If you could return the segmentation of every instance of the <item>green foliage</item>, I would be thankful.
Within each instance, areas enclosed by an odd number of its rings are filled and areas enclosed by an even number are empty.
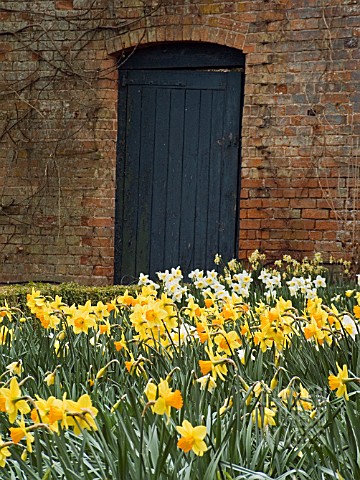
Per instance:
[[[57,295],[61,297],[64,303],[69,305],[76,304],[83,304],[90,299],[93,304],[99,301],[108,302],[115,298],[116,296],[124,294],[125,290],[128,289],[129,293],[134,293],[138,288],[135,286],[123,286],[119,285],[101,286],[96,287],[83,285],[76,283],[63,283],[59,284],[41,283],[30,283],[23,285],[12,285],[0,286],[0,307],[6,300],[10,306],[16,306],[26,312],[26,295],[34,288],[41,291],[42,295],[53,298]]]

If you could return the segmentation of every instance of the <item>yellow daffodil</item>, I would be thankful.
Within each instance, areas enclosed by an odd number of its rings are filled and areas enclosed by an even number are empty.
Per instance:
[[[233,398],[231,397],[225,399],[224,403],[219,410],[219,415],[221,416],[233,406]]]
[[[68,400],[66,400],[66,394],[64,394],[62,400],[51,397],[51,402],[48,398],[48,402],[50,406],[48,416],[48,421],[50,426],[52,430],[57,431],[58,426],[58,422],[61,421],[61,426],[67,429],[68,427],[67,416],[68,404]]]
[[[89,329],[90,328],[94,328],[97,326],[95,318],[92,313],[92,309],[90,300],[83,306],[79,306],[78,308],[74,313],[72,318],[73,328],[75,334],[79,334],[82,332],[87,334]]]
[[[110,315],[110,313],[107,305],[104,305],[102,301],[99,301],[95,307],[93,307],[93,311],[96,316],[99,320],[103,320]]]
[[[167,380],[163,380],[161,379],[158,385],[154,384],[151,379],[147,385],[144,392],[147,397],[149,402],[153,402],[152,411],[157,414],[160,415],[166,414],[168,418],[170,417],[171,407],[179,409],[183,406],[183,401],[181,393],[179,390],[172,391],[172,389],[170,388]]]
[[[100,324],[99,327],[99,333],[102,334],[106,334],[108,336],[112,335],[111,334],[111,325],[108,320],[104,324]]]
[[[60,406],[63,412],[63,401],[59,400],[52,396],[50,396],[47,400],[43,399],[36,395],[37,400],[34,402],[35,408],[31,412],[31,418],[34,423],[43,423],[47,424],[52,431],[58,432],[59,428],[58,424],[58,420],[62,420],[64,414],[57,415],[56,413]]]
[[[127,352],[128,350],[126,339],[124,333],[122,333],[121,338],[119,341],[114,341],[114,344],[116,351],[120,351],[123,347]]]
[[[6,461],[7,458],[11,456],[11,454],[8,447],[7,446],[3,446],[4,444],[4,443],[1,438],[1,435],[0,437],[0,467],[5,467]]]
[[[128,306],[133,306],[137,303],[138,303],[136,299],[131,295],[129,295],[128,290],[126,290],[123,296],[118,296],[116,300],[118,304]]]
[[[56,370],[53,372],[47,373],[47,374],[44,378],[44,382],[49,386],[54,385],[55,381],[56,374]]]
[[[79,435],[83,429],[93,430],[97,431],[97,427],[95,421],[98,411],[92,404],[91,398],[86,393],[79,398],[77,402],[67,401],[67,422],[69,426],[73,426],[74,432],[77,435]]]
[[[5,397],[5,409],[8,414],[10,423],[14,423],[18,413],[26,414],[30,412],[30,408],[27,402],[22,397],[21,391],[18,383],[16,377],[12,377],[10,384],[10,388],[0,388],[0,397]]]
[[[19,360],[14,362],[13,362],[6,366],[6,369],[13,375],[21,376],[23,369],[21,360]]]
[[[143,375],[146,379],[147,375],[147,374],[143,366],[143,363],[148,360],[142,356],[141,355],[135,360],[133,355],[130,351],[130,359],[129,361],[125,361],[125,366],[130,375],[133,375],[134,373],[138,376]]]
[[[311,401],[310,395],[307,389],[306,390],[300,382],[299,387],[299,393],[293,388],[291,388],[291,381],[289,386],[279,392],[278,397],[281,398],[282,402],[290,408],[294,407],[298,410],[303,410],[310,411],[313,409],[313,405]]]
[[[32,445],[31,445],[34,441],[34,436],[30,433],[28,428],[26,426],[23,417],[16,423],[20,426],[18,427],[12,427],[8,430],[10,430],[10,435],[12,440],[15,444],[19,443],[22,438],[26,436],[27,450],[30,454],[33,450],[32,449]]]
[[[140,339],[145,340],[152,337],[157,338],[165,333],[165,327],[168,317],[168,313],[163,307],[161,302],[150,297],[145,304],[138,304],[134,306],[133,311],[130,316],[130,319],[135,329],[140,334]],[[171,326],[169,326],[169,330],[171,330]]]
[[[252,413],[252,417],[254,422],[258,425],[259,428],[265,428],[270,425],[271,426],[275,426],[276,422],[274,418],[276,414],[276,410],[275,408],[271,409],[268,407],[264,407],[262,408],[258,406],[256,406]]]
[[[349,400],[349,398],[347,392],[346,383],[350,380],[348,376],[348,370],[347,365],[344,364],[342,369],[340,368],[338,364],[337,363],[338,375],[336,375],[336,376],[332,374],[328,376],[329,385],[331,390],[337,390],[336,393],[336,397],[340,397],[344,396],[345,400]]]
[[[8,305],[7,301],[5,299],[3,307],[0,307],[0,324],[6,316],[11,323],[12,319],[12,314],[11,310]]]
[[[60,310],[63,305],[62,301],[62,297],[59,297],[57,294],[55,297],[55,300],[51,302],[50,303],[51,308],[55,310]]]
[[[2,325],[0,328],[0,345],[4,345],[8,342],[11,344],[13,336],[13,330],[8,328],[6,325]]]
[[[32,314],[36,313],[36,310],[42,307],[45,303],[45,298],[41,295],[40,291],[36,290],[33,287],[32,290],[31,294],[27,294],[27,305],[30,310]]]
[[[177,431],[181,434],[181,438],[178,441],[177,446],[181,449],[186,453],[192,450],[196,455],[201,456],[206,452],[208,448],[204,440],[206,433],[206,426],[197,426],[193,427],[189,421],[184,420],[181,425],[176,427]]]
[[[354,306],[353,310],[354,314],[357,319],[360,319],[360,305],[355,305],[357,306]]]
[[[201,390],[205,390],[205,389],[211,393],[213,392],[216,387],[216,382],[213,377],[209,374],[206,375],[201,377],[196,380],[200,385]]]
[[[325,339],[329,345],[332,343],[332,340],[330,336],[329,337],[329,332],[321,326],[320,326],[314,317],[312,317],[310,322],[304,329],[304,334],[305,338],[309,341],[313,338],[319,345],[323,345],[324,341]]]
[[[217,335],[215,336],[214,341],[218,348],[218,353],[223,352],[230,356],[235,350],[241,346],[241,341],[238,335],[235,331],[226,332],[222,331]]]
[[[195,302],[193,297],[189,297],[188,301],[187,306],[184,311],[184,314],[188,316],[191,320],[193,320],[200,317],[203,311],[203,309],[196,303]]]
[[[234,365],[233,361],[225,356],[221,356],[213,353],[213,349],[210,345],[209,348],[205,348],[205,349],[209,356],[210,360],[199,360],[199,366],[201,371],[204,376],[211,372],[212,377],[213,377],[215,381],[217,377],[224,381],[227,374],[227,363],[230,363]]]
[[[199,322],[196,326],[196,331],[199,339],[201,343],[205,343],[209,338],[209,330],[206,324],[204,323]]]

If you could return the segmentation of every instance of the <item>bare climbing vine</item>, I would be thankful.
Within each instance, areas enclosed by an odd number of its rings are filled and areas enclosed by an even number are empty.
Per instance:
[[[359,154],[360,138],[357,133],[352,102],[353,91],[348,88],[349,78],[343,61],[337,61],[336,53],[342,48],[338,46],[334,50],[334,40],[336,36],[332,22],[334,17],[331,9],[337,3],[330,0],[321,0],[320,5],[319,31],[323,32],[321,39],[315,41],[314,60],[317,60],[317,68],[301,76],[302,80],[300,94],[304,96],[307,107],[308,122],[302,124],[309,127],[309,133],[304,140],[304,146],[307,150],[310,161],[308,172],[309,178],[317,177],[322,199],[326,200],[330,213],[329,221],[336,221],[338,225],[336,242],[340,242],[344,255],[352,260],[354,270],[359,270],[360,249],[360,161]],[[263,35],[263,45],[270,44],[275,45],[288,42],[291,31],[289,13],[291,4],[290,0],[265,0],[277,7],[278,11],[284,12],[284,19],[277,22],[277,29],[273,28]],[[272,105],[255,101],[259,109],[258,128],[266,134],[266,129],[277,125],[277,118],[272,111]],[[257,147],[267,169],[271,171],[271,147],[265,142]],[[343,38],[343,52],[358,48],[358,37]],[[356,0],[345,0],[350,13],[358,8]],[[339,101],[326,101],[326,93],[339,93]],[[264,65],[270,75],[273,60],[277,59],[275,52],[268,65]],[[338,144],[334,145],[329,141],[329,137],[339,135]],[[286,93],[286,84],[281,92],[282,85],[278,85],[279,94]],[[346,123],[339,123],[339,116],[346,116]],[[262,82],[260,78],[260,84],[267,88],[267,81]],[[276,171],[272,170],[275,179],[277,176]],[[264,32],[268,29],[265,21]],[[266,191],[262,191],[262,196],[266,196]],[[344,133],[347,143],[344,144]]]
[[[99,83],[104,88],[116,88],[116,77],[113,73],[126,58],[121,55],[116,62],[104,62],[104,67],[95,52],[106,52],[106,42],[110,39],[144,26],[148,17],[154,14],[160,5],[144,0],[142,7],[138,6],[134,18],[121,19],[117,16],[117,1],[90,0],[82,10],[49,10],[43,7],[44,2],[0,2],[0,53],[9,69],[4,71],[0,78],[0,160],[2,169],[0,177],[0,234],[5,254],[12,237],[23,234],[31,229],[49,229],[59,235],[62,227],[62,216],[64,209],[71,209],[71,200],[62,174],[75,157],[85,160],[100,158],[105,146],[103,141],[100,152],[98,144],[97,130],[106,127],[100,123],[106,121],[106,114],[100,112],[103,100],[99,98]],[[24,184],[20,190],[16,180],[17,175]],[[108,139],[109,146],[114,140]]]
[[[354,92],[347,87],[347,76],[343,62],[337,62],[333,42],[332,19],[328,14],[328,6],[326,1],[322,0],[322,8],[323,38],[319,43],[319,50],[322,54],[323,68],[319,73],[312,98],[308,98],[310,115],[314,115],[317,120],[312,126],[312,156],[314,167],[322,193],[322,197],[327,200],[332,216],[338,223],[338,231],[336,240],[340,242],[344,252],[352,261],[354,270],[358,271],[360,262],[360,172],[359,143],[360,137],[356,133],[352,100]],[[346,156],[337,154],[332,145],[328,143],[328,134],[337,135],[339,128],[336,122],[336,116],[346,116],[346,137],[351,141],[345,146]],[[334,85],[337,85],[336,90],[343,97],[337,102],[332,102],[329,106],[322,100],[325,92],[331,92]],[[358,44],[356,37],[343,40],[344,51],[355,48]],[[356,3],[351,0],[348,0],[349,8]],[[330,172],[337,172],[337,177],[332,176]],[[333,185],[334,180],[338,183]]]

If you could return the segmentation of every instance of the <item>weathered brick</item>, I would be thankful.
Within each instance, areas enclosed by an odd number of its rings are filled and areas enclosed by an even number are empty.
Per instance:
[[[71,10],[74,8],[73,1],[74,0],[56,0],[55,3],[55,8],[61,10]]]
[[[311,209],[302,209],[302,215],[301,213],[302,218],[317,219],[325,219],[329,218],[329,210],[325,209],[321,210],[313,208]]]

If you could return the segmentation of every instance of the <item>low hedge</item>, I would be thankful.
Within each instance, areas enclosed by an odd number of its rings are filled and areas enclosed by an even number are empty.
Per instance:
[[[0,306],[4,305],[5,299],[10,307],[17,307],[25,311],[26,309],[26,295],[31,292],[33,288],[40,291],[42,295],[54,298],[57,294],[61,297],[63,302],[69,305],[76,304],[84,304],[90,299],[93,305],[100,301],[104,303],[108,302],[122,294],[128,289],[129,293],[133,293],[137,291],[138,287],[133,285],[129,286],[120,285],[100,286],[95,287],[82,285],[75,283],[63,283],[59,284],[41,283],[30,283],[23,285],[16,284],[12,285],[0,286]]]

